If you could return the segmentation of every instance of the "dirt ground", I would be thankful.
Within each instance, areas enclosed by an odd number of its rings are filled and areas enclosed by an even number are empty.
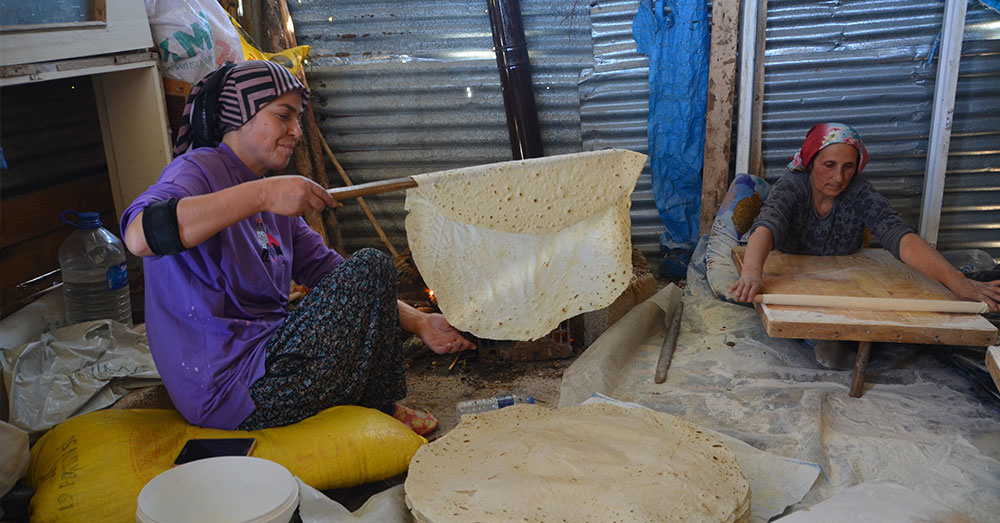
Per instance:
[[[401,403],[410,407],[426,409],[440,421],[439,429],[428,437],[432,440],[445,434],[457,424],[456,406],[458,402],[473,399],[485,398],[506,393],[533,397],[538,404],[556,407],[559,399],[559,389],[563,372],[572,362],[575,356],[567,359],[531,362],[489,361],[480,358],[474,350],[456,355],[441,356],[427,353],[408,360],[407,381],[408,395]]]
[[[461,401],[484,398],[507,393],[533,397],[537,404],[558,407],[562,374],[587,347],[578,347],[574,355],[568,358],[525,362],[497,361],[482,357],[474,350],[455,355],[440,356],[429,352],[417,338],[413,337],[404,346],[407,362],[407,379],[408,395],[400,402],[405,406],[424,409],[433,414],[440,422],[439,428],[427,438],[432,441],[442,436],[457,425],[456,404]],[[657,290],[671,283],[684,287],[684,281],[661,277],[654,272]],[[419,285],[418,291],[412,295],[419,296]]]

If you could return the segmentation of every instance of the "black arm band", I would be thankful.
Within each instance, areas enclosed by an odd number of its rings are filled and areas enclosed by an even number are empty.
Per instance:
[[[176,208],[178,201],[175,197],[168,200],[150,205],[143,212],[142,224],[147,245],[155,255],[177,254],[185,250],[179,235]]]

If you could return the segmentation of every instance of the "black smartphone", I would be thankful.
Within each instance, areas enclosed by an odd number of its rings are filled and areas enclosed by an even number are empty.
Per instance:
[[[212,439],[191,439],[187,441],[173,464],[178,465],[206,458],[221,456],[249,456],[257,444],[255,438],[216,438]]]

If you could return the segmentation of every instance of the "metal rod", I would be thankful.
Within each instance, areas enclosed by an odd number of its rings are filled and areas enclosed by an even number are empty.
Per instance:
[[[520,8],[519,0],[486,0],[492,29],[494,45],[508,126],[509,136],[513,159],[535,158],[543,156],[542,145],[537,112],[532,85],[531,68]]]

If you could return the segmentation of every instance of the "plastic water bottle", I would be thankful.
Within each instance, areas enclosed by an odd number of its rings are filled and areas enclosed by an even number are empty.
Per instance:
[[[111,319],[132,327],[129,285],[124,248],[120,240],[104,228],[98,213],[66,211],[60,214],[60,220],[77,228],[60,246],[58,254],[62,275],[67,318],[69,324],[98,319]],[[68,220],[67,215],[76,216],[76,221]]]
[[[524,397],[511,394],[505,394],[487,398],[459,402],[457,405],[457,415],[459,419],[466,414],[471,414],[495,410],[517,404],[534,404],[535,400],[532,396]]]

